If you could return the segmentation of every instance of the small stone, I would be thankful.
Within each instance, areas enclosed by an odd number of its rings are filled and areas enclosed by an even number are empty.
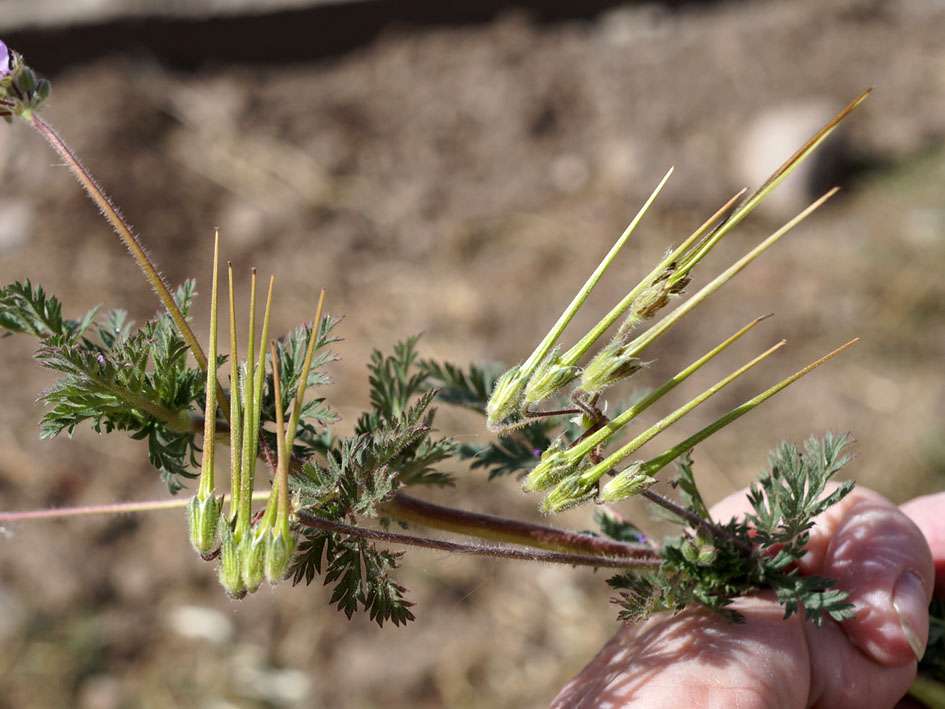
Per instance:
[[[810,97],[775,106],[759,114],[742,134],[736,136],[733,157],[733,168],[735,180],[739,186],[746,186],[752,191],[763,184],[771,174],[835,116],[840,107],[832,100]],[[815,199],[840,182],[847,169],[849,158],[849,146],[843,137],[841,125],[756,208],[771,218],[780,220],[790,218],[805,208]]]
[[[13,250],[25,243],[31,235],[35,218],[35,210],[32,203],[24,199],[9,198],[0,200],[0,252]]]
[[[235,633],[234,625],[224,614],[212,608],[193,605],[183,605],[172,608],[167,615],[167,623],[173,632],[184,638],[204,640],[215,645],[223,645],[230,641]]]

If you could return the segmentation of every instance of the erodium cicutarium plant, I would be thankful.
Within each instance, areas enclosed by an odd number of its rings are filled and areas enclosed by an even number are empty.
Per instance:
[[[783,341],[706,387],[702,393],[641,431],[635,419],[766,318],[754,319],[664,382],[647,382],[645,393],[625,403],[607,398],[615,383],[647,376],[646,360],[663,335],[835,194],[832,189],[720,273],[697,285],[697,266],[713,247],[753,211],[868,95],[860,95],[797,151],[757,191],[738,193],[666,254],[588,333],[566,349],[562,332],[614,260],[673,172],[669,171],[533,352],[508,370],[484,365],[457,366],[420,357],[417,336],[406,339],[387,354],[375,350],[369,367],[370,405],[347,438],[332,433],[337,416],[324,398],[310,395],[328,380],[340,317],[326,313],[326,293],[313,294],[313,320],[278,338],[269,337],[270,311],[277,306],[272,278],[260,314],[254,270],[249,304],[240,311],[233,294],[238,271],[229,265],[225,291],[219,287],[220,236],[214,241],[214,268],[208,279],[212,314],[209,343],[199,343],[190,327],[195,280],[170,288],[118,211],[55,131],[39,116],[51,87],[0,42],[0,117],[25,122],[45,137],[109,221],[161,301],[161,311],[139,327],[116,308],[66,316],[63,303],[29,279],[0,289],[0,331],[37,339],[36,361],[60,376],[40,397],[46,406],[39,433],[46,439],[87,424],[102,434],[124,433],[146,442],[149,459],[173,495],[195,488],[189,499],[155,506],[185,508],[193,550],[216,567],[221,586],[232,598],[244,598],[265,582],[311,583],[318,576],[335,589],[330,601],[348,616],[363,609],[380,625],[414,620],[413,602],[395,574],[405,546],[609,570],[620,618],[632,621],[699,603],[738,622],[729,605],[735,597],[770,588],[790,615],[802,612],[812,623],[852,618],[852,606],[830,580],[796,573],[815,517],[849,493],[853,483],[844,483],[825,496],[825,486],[850,459],[847,435],[829,433],[797,447],[786,442],[772,452],[751,493],[753,512],[741,520],[713,521],[699,490],[692,457],[694,447],[854,343],[848,343],[757,394],[653,459],[634,459],[636,451],[782,346]],[[541,493],[540,510],[548,515],[579,505],[595,505],[596,533],[569,531],[432,504],[421,499],[423,488],[451,486],[445,462],[465,461],[467,469],[494,479],[515,475],[526,493]],[[464,443],[436,434],[436,405],[474,410],[494,436],[488,443]],[[640,495],[680,528],[677,538],[648,539],[612,505]],[[422,536],[413,527],[431,528],[474,539],[469,543]],[[229,339],[220,344],[216,322],[224,300]],[[672,480],[676,500],[650,489],[659,478]],[[3,515],[0,520],[47,516],[41,511]],[[262,500],[254,490],[261,479],[268,483]],[[101,512],[142,508],[113,504]],[[228,447],[228,457],[216,454],[219,443]],[[928,656],[936,656],[934,631]]]

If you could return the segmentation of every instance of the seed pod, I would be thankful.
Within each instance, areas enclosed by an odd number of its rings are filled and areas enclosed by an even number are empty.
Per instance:
[[[218,530],[222,507],[222,497],[217,499],[212,494],[202,499],[197,495],[191,498],[187,508],[187,512],[190,540],[193,547],[202,557],[207,557],[215,550]]]
[[[552,397],[578,377],[579,369],[572,366],[563,366],[558,363],[558,354],[559,348],[555,348],[551,354],[539,367],[528,381],[525,391],[524,399],[527,404],[538,403]]]
[[[563,439],[559,437],[553,441],[541,455],[541,460],[530,472],[526,477],[523,483],[523,490],[527,492],[544,491],[576,471],[577,466],[571,462],[566,452]]]
[[[261,583],[265,575],[266,538],[268,534],[268,529],[262,530],[256,525],[241,539],[239,546],[240,563],[244,585],[249,592],[255,592]]]
[[[601,491],[599,498],[601,502],[617,502],[628,498],[641,492],[657,481],[643,471],[643,461],[638,461],[627,467],[605,485]]]
[[[718,552],[716,546],[708,545],[700,548],[698,552],[696,563],[700,566],[710,566],[715,561]]]
[[[502,421],[519,412],[524,395],[526,383],[520,375],[520,367],[516,366],[505,372],[497,381],[487,404],[487,425],[494,429],[498,427]]]
[[[285,578],[288,572],[296,545],[296,541],[290,530],[286,528],[278,531],[274,529],[266,537],[265,570],[266,578],[273,586]]]
[[[591,395],[605,390],[636,373],[643,367],[643,363],[639,358],[626,356],[621,354],[622,345],[617,340],[609,344],[595,356],[582,373],[581,384],[581,389]]]
[[[588,485],[578,474],[562,481],[551,490],[542,502],[541,511],[546,514],[560,512],[583,503],[593,498],[596,488],[595,484]]]
[[[224,523],[221,544],[221,562],[218,574],[219,580],[229,596],[235,599],[240,599],[246,596],[247,591],[242,577],[239,550],[228,525]]]

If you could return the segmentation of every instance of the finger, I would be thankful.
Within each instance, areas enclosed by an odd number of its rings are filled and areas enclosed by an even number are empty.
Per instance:
[[[821,575],[835,580],[838,588],[849,593],[849,601],[854,604],[855,619],[842,623],[841,627],[849,638],[869,659],[887,667],[910,664],[923,655],[928,635],[928,606],[934,581],[933,563],[927,543],[920,529],[892,503],[871,490],[858,488],[819,517],[811,531],[808,552],[799,564],[800,573]]]
[[[935,570],[935,595],[939,598],[945,598],[945,493],[937,493],[916,498],[900,506],[901,510],[914,521],[926,538],[932,554]]]

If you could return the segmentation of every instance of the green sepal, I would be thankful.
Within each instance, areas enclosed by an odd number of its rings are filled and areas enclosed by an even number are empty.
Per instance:
[[[34,93],[35,99],[39,104],[45,103],[49,98],[51,91],[51,85],[49,81],[45,79],[40,79],[38,82],[37,87]]]
[[[201,556],[208,557],[216,548],[217,535],[223,502],[222,498],[215,498],[212,494],[201,499],[197,494],[192,497],[187,507],[187,512],[190,540],[193,547]]]

